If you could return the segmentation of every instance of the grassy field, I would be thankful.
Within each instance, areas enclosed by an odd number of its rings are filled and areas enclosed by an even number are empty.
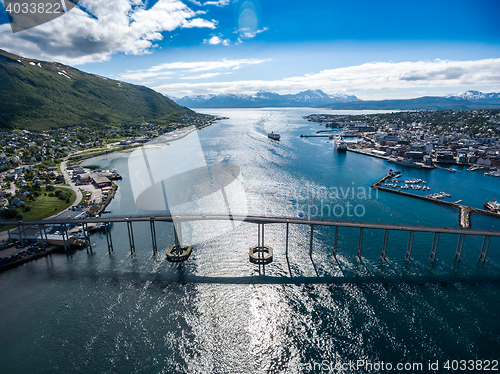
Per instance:
[[[30,220],[46,218],[63,210],[70,206],[75,200],[76,196],[72,189],[57,187],[53,191],[49,192],[44,188],[42,188],[40,195],[33,201],[26,203],[26,207],[29,207],[27,212],[23,207],[17,210],[23,215],[22,220]],[[55,194],[59,189],[70,197],[66,200],[62,200],[55,196],[49,196],[50,193]],[[0,231],[6,230],[6,226],[0,226]],[[14,220],[19,222],[19,219]]]
[[[54,197],[46,196],[44,194],[46,189],[42,189],[43,193],[32,202],[31,202],[26,205],[32,208],[28,211],[22,211],[23,219],[24,220],[36,219],[45,218],[61,211],[65,209],[71,205],[76,198],[75,194],[71,189],[67,188],[60,188],[56,187],[54,191],[60,190],[67,193],[70,193],[69,202],[62,200],[55,196]]]

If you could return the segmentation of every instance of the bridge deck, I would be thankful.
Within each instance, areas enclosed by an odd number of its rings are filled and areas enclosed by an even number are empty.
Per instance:
[[[293,224],[323,226],[332,226],[356,228],[388,230],[440,233],[500,237],[500,231],[490,230],[482,230],[466,228],[455,228],[392,224],[381,223],[361,222],[330,220],[312,220],[297,218],[232,215],[223,215],[212,214],[208,215],[182,215],[142,216],[130,216],[96,217],[81,219],[51,219],[23,221],[0,220],[0,225],[9,225],[16,224],[24,226],[41,225],[68,224],[101,223],[132,222],[169,222],[208,221],[225,221],[229,220],[260,224]]]

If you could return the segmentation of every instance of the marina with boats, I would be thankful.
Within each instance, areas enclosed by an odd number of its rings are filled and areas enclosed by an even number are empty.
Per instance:
[[[460,204],[463,200],[459,200],[454,202],[441,200],[447,198],[452,198],[451,194],[444,192],[438,192],[430,194],[421,195],[414,193],[418,191],[429,191],[431,186],[426,186],[426,181],[420,179],[398,180],[403,174],[399,171],[394,172],[391,168],[388,174],[372,185],[371,188],[424,200],[448,206],[459,210],[458,220],[461,227],[466,228],[471,227],[471,214],[474,213],[500,218],[500,203],[495,201],[484,204],[485,211]],[[410,189],[415,192],[410,192],[402,191]]]

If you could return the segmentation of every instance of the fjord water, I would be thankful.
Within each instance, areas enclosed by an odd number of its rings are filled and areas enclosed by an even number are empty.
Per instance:
[[[339,232],[339,265],[332,257],[334,229],[315,227],[312,262],[309,257],[309,227],[291,225],[289,257],[284,256],[285,225],[266,225],[265,243],[273,247],[275,260],[263,270],[248,261],[248,248],[257,244],[257,226],[244,223],[197,245],[191,258],[183,265],[169,264],[165,258],[165,249],[173,243],[172,224],[156,223],[160,254],[153,258],[148,224],[134,224],[136,256],[130,256],[126,225],[115,224],[112,229],[114,255],[108,257],[105,235],[93,235],[94,255],[79,251],[53,255],[0,274],[0,365],[2,372],[71,373],[292,373],[327,372],[337,364],[360,360],[390,363],[422,363],[426,373],[428,362],[440,361],[440,373],[446,360],[497,359],[500,351],[500,268],[499,241],[492,238],[487,264],[477,262],[482,238],[467,237],[461,264],[453,261],[457,238],[442,235],[435,264],[428,260],[433,235],[416,234],[411,264],[404,260],[408,235],[390,234],[386,263],[380,260],[383,233],[365,229],[362,262],[357,261],[358,230],[344,229]],[[480,208],[486,199],[498,198],[499,180],[476,172],[450,173],[444,170],[427,171],[395,167],[385,161],[353,153],[337,154],[328,138],[300,138],[300,134],[312,134],[324,128],[301,118],[317,109],[212,109],[199,112],[230,117],[189,135],[198,137],[207,163],[229,162],[240,167],[249,215],[296,217],[458,227],[458,213],[450,208],[389,193],[371,191],[368,187],[391,169],[402,170],[404,178],[424,178],[433,192],[446,191],[465,204]],[[112,215],[154,215],[166,212],[142,210],[136,206],[130,184],[127,152],[86,161],[104,168],[115,167],[123,176],[116,197],[108,208]],[[500,229],[499,220],[475,215],[472,220],[473,228]],[[270,131],[282,134],[279,143],[266,138]]]

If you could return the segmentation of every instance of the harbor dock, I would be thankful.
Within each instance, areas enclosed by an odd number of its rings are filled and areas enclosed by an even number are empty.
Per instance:
[[[462,200],[455,202],[449,202],[440,200],[433,198],[422,196],[399,190],[392,189],[381,186],[381,184],[387,180],[392,179],[396,174],[388,174],[370,186],[371,188],[417,199],[423,200],[442,205],[457,209],[459,210],[459,223],[461,228],[471,228],[471,214],[474,213],[485,215],[493,217],[500,218],[500,214],[495,213],[459,204]]]

